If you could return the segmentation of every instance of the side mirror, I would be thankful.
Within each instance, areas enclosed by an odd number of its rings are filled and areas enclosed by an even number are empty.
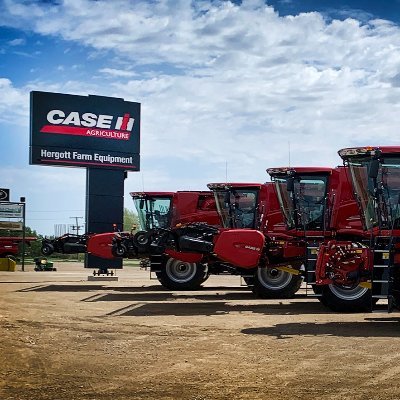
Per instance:
[[[290,192],[294,192],[294,181],[295,183],[294,177],[289,177],[286,182],[287,187],[287,191]]]
[[[372,179],[376,179],[378,176],[379,169],[380,163],[378,159],[373,159],[370,164],[369,166],[368,173],[368,177]]]
[[[145,200],[143,199],[141,199],[139,203],[139,208],[142,210],[144,208]]]

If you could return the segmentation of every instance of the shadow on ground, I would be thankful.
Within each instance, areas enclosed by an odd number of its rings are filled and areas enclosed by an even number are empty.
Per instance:
[[[62,284],[52,284],[48,285],[38,285],[28,288],[17,290],[17,292],[27,292],[31,291],[42,292],[52,292],[56,291],[65,292],[79,292],[104,291],[127,292],[147,292],[151,291],[168,292],[169,290],[160,285],[153,285],[136,287],[132,286],[111,286],[105,285],[83,284],[74,284],[70,285]],[[245,286],[241,287],[233,287],[220,286],[216,287],[202,287],[198,290],[199,292],[206,291],[224,291],[228,290],[250,292],[249,288]]]
[[[312,314],[322,314],[331,313],[324,306],[316,302],[296,302],[285,304],[268,304],[264,299],[263,304],[242,304],[228,303],[224,301],[217,301],[187,302],[183,303],[174,301],[167,303],[137,303],[114,311],[106,315],[131,316],[201,316],[206,316],[225,315],[231,313],[253,313],[265,315],[289,315]]]
[[[398,317],[378,319],[367,318],[361,322],[340,322],[318,323],[304,322],[306,323],[296,323],[278,324],[272,327],[247,328],[240,331],[244,334],[251,335],[258,335],[273,336],[279,339],[283,339],[294,338],[300,336],[323,336],[346,337],[363,337],[367,338],[374,337],[400,337],[400,320]]]

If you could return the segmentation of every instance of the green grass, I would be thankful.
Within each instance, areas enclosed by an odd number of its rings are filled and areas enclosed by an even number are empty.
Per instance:
[[[139,267],[140,265],[140,260],[123,260],[123,266],[126,267]]]

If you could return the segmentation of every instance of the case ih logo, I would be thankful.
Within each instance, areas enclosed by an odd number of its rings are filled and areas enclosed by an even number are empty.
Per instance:
[[[134,123],[134,119],[127,113],[122,116],[117,117],[110,115],[87,113],[72,112],[67,115],[61,110],[50,110],[47,115],[47,120],[49,124],[42,127],[40,132],[45,133],[70,135],[87,136],[101,138],[121,140],[129,140]]]

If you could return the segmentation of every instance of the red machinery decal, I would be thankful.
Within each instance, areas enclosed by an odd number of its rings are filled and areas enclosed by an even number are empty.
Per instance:
[[[214,253],[223,260],[239,267],[246,268],[251,268],[257,266],[263,250],[265,239],[264,235],[260,231],[245,229],[234,229],[232,230],[222,231],[216,240],[214,248]]]
[[[112,253],[112,241],[115,235],[115,232],[98,234],[89,237],[87,243],[87,252],[95,256],[107,259],[113,259],[115,258]]]

